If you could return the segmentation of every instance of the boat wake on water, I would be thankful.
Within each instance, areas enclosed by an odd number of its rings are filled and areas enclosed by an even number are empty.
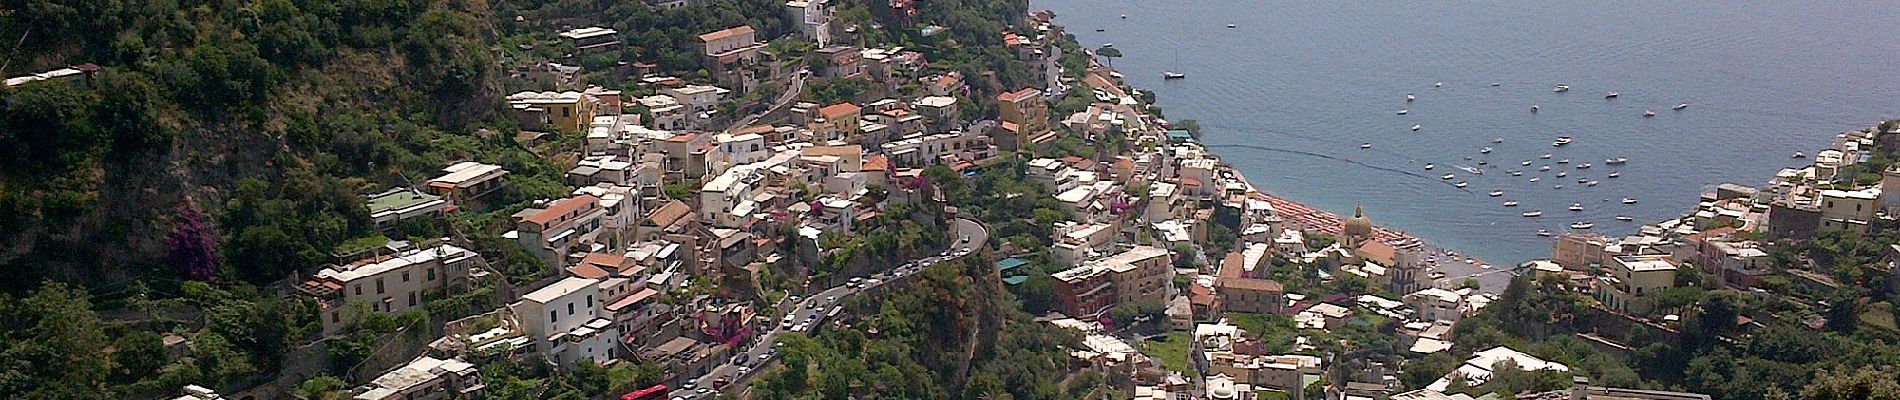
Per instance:
[[[1456,187],[1454,183],[1423,175],[1406,170],[1376,165],[1337,156],[1306,151],[1245,144],[1206,144],[1202,147],[1211,148],[1238,148],[1273,152],[1300,155],[1338,161],[1363,167],[1406,175],[1425,181],[1448,186],[1467,193],[1477,194],[1468,189]]]

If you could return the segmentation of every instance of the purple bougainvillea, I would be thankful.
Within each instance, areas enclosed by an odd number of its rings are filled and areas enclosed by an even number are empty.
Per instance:
[[[173,268],[185,278],[204,281],[214,281],[217,268],[216,247],[217,239],[204,222],[204,215],[195,207],[195,203],[188,198],[180,205],[177,213],[176,224],[167,239],[168,251],[168,261]]]

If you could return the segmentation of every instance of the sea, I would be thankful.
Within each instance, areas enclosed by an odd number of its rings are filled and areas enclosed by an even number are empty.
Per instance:
[[[1563,233],[1575,222],[1593,222],[1592,231],[1609,235],[1633,234],[1640,225],[1681,216],[1719,182],[1760,185],[1780,169],[1812,162],[1791,157],[1797,150],[1812,155],[1839,134],[1900,116],[1900,3],[1889,1],[1433,1],[1033,0],[1031,9],[1047,9],[1086,47],[1114,46],[1123,56],[1107,61],[1135,87],[1153,92],[1169,121],[1196,120],[1203,129],[1202,141],[1268,193],[1344,215],[1360,204],[1374,222],[1499,265],[1549,257],[1552,240],[1535,234],[1540,229]],[[1187,74],[1185,79],[1162,79],[1164,70]],[[1567,146],[1552,146],[1558,137],[1573,138]],[[1609,158],[1627,158],[1624,165],[1605,165]],[[1543,211],[1539,218],[1520,216],[1530,210]],[[1481,176],[1456,168],[1479,168]]]

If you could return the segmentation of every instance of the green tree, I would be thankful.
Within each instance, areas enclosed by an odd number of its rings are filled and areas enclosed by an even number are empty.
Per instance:
[[[0,335],[5,335],[7,346],[0,350],[0,365],[6,365],[6,373],[0,373],[0,392],[35,399],[72,399],[95,398],[114,363],[103,350],[108,341],[98,315],[93,312],[87,295],[81,290],[58,283],[49,283],[34,291],[29,297],[16,299],[0,294],[0,328]]]

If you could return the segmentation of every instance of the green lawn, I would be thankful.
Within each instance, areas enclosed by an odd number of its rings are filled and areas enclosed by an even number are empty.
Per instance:
[[[1158,360],[1168,370],[1180,372],[1187,376],[1195,376],[1196,372],[1191,367],[1188,359],[1192,342],[1191,332],[1175,331],[1158,338],[1144,342],[1141,350],[1145,355]]]
[[[1861,323],[1867,325],[1880,326],[1889,329],[1896,329],[1896,324],[1892,310],[1892,305],[1887,302],[1878,302],[1869,304],[1859,317]]]

